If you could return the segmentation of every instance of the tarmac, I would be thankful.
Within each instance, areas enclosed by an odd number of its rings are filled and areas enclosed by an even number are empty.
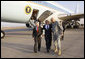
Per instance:
[[[57,53],[54,53],[54,45],[53,41],[52,44],[51,49],[49,53],[46,52],[46,48],[44,36],[42,39],[41,46],[41,51],[37,53],[34,53],[33,49],[34,41],[32,36],[32,32],[31,28],[27,28],[23,27],[25,28],[17,28],[3,29],[1,30],[4,30],[6,34],[4,38],[2,39],[1,40],[1,58],[84,58],[84,29],[70,29],[66,30],[64,36],[64,40],[61,41],[62,49],[62,55],[60,56],[57,55]]]

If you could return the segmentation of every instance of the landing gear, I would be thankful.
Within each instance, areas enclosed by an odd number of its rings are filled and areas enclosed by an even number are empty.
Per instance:
[[[3,31],[1,31],[1,38],[4,38],[5,36],[5,32]]]

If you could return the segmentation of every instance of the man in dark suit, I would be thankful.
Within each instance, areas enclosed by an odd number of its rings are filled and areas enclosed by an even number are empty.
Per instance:
[[[34,38],[34,43],[35,41],[34,46],[34,52],[37,53],[37,47],[39,52],[40,51],[41,45],[41,36],[43,31],[41,27],[39,26],[39,22],[35,22],[35,26],[36,25],[33,29],[33,34],[32,34]]]
[[[51,23],[50,25],[48,20],[46,20],[45,22],[45,26],[44,24],[43,28],[45,31],[45,36],[46,46],[47,52],[49,52],[51,45],[52,39],[52,35],[51,26],[52,28]]]

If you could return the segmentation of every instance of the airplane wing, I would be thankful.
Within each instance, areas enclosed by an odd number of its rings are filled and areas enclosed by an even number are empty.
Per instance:
[[[84,17],[84,14],[74,14],[76,15],[71,15],[59,17],[58,18],[64,21],[75,20],[79,20],[79,19]]]

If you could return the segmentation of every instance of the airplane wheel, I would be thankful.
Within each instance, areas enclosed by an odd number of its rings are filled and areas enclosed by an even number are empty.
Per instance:
[[[1,38],[4,38],[5,36],[5,32],[3,31],[1,31]]]

